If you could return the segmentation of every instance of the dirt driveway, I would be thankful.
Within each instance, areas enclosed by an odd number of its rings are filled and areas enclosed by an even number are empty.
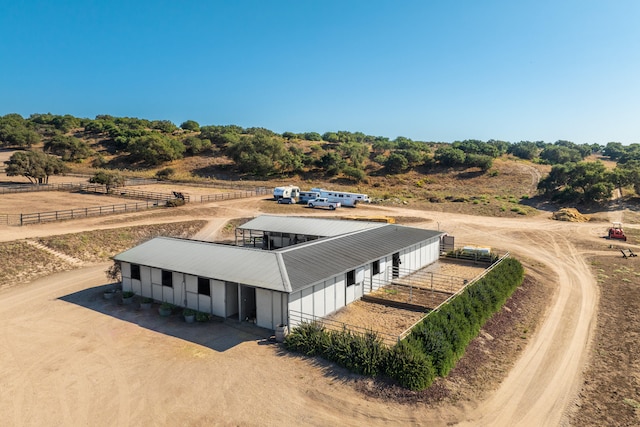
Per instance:
[[[209,324],[193,331],[178,323],[154,326],[144,314],[128,308],[115,314],[105,314],[99,286],[105,284],[104,266],[94,266],[58,274],[0,294],[0,336],[4,346],[0,354],[0,410],[7,425],[267,425],[478,425],[505,426],[562,425],[577,395],[595,321],[597,297],[596,281],[573,239],[599,239],[601,225],[553,222],[544,216],[510,219],[481,217],[397,208],[359,207],[357,214],[391,215],[424,218],[412,225],[431,227],[437,222],[440,228],[466,241],[511,251],[533,270],[553,272],[544,278],[555,285],[555,295],[546,317],[502,385],[485,400],[460,407],[437,407],[397,404],[379,400],[367,400],[347,383],[350,375],[317,362],[282,354],[277,346],[266,344],[267,331],[233,329],[234,345],[216,346],[215,341],[228,339],[231,326]],[[191,211],[194,218],[207,217],[213,222],[205,234],[214,239],[226,218],[256,216],[266,202],[256,198],[202,206]],[[10,230],[14,234],[57,234],[89,228],[122,226],[95,219]],[[141,216],[137,223],[158,220]]]

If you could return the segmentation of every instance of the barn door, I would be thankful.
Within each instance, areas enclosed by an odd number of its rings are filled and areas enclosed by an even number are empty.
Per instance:
[[[392,278],[398,278],[399,276],[400,265],[401,263],[400,256],[399,252],[392,254]]]

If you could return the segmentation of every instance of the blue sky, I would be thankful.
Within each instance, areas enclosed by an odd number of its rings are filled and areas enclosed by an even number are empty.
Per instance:
[[[332,131],[343,130],[390,137],[404,136],[417,140],[450,142],[463,139],[542,140],[549,142],[564,139],[579,143],[640,143],[640,2],[636,0],[486,1],[329,1],[144,1],[0,1],[0,115],[15,112],[24,115],[47,112],[94,118],[97,114],[171,120],[178,125],[189,118],[203,124],[234,124],[246,127],[263,127],[279,132]]]

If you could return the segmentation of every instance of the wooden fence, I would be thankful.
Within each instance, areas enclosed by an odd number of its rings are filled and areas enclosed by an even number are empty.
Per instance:
[[[151,192],[133,189],[128,189],[124,187],[118,187],[112,190],[108,193],[104,186],[83,187],[81,191],[114,196],[119,197],[131,198],[147,200],[163,201],[167,201],[183,197],[179,197],[174,193],[165,193]],[[181,194],[184,198],[185,202],[189,202],[189,196]]]
[[[164,203],[157,201],[149,201],[127,204],[123,204],[83,208],[45,212],[10,215],[6,215],[12,220],[8,221],[8,225],[25,225],[64,220],[84,218],[94,216],[106,215],[129,212],[133,212],[164,206]]]
[[[262,187],[252,190],[238,191],[227,193],[220,193],[200,196],[200,202],[202,203],[214,201],[227,200],[233,199],[253,197],[263,195],[268,195],[272,194],[272,190]]]
[[[63,191],[72,191],[76,190],[83,191],[90,191],[94,188],[104,188],[104,186],[100,184],[96,184],[77,182],[71,182],[69,183],[45,184],[33,185],[35,184],[14,184],[6,186],[0,186],[0,194],[7,194],[29,192]],[[127,179],[124,185],[140,185],[157,183],[157,180]]]

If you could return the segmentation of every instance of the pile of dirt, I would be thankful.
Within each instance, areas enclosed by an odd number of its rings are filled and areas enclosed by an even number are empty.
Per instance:
[[[588,222],[589,218],[586,216],[581,214],[577,209],[573,208],[563,208],[557,211],[552,214],[552,219],[561,221],[578,222]]]

